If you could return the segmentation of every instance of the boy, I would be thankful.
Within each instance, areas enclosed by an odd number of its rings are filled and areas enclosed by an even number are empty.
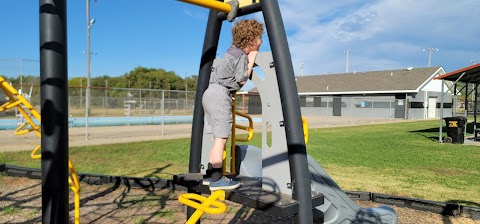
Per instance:
[[[232,45],[227,51],[224,58],[220,60],[217,67],[212,69],[209,86],[204,93],[202,100],[205,116],[205,125],[212,128],[214,143],[211,149],[209,161],[212,168],[210,173],[207,169],[207,176],[204,180],[204,184],[209,185],[210,191],[219,190],[226,190],[238,188],[240,183],[223,176],[222,170],[223,154],[224,147],[231,132],[232,124],[232,114],[231,107],[232,99],[231,94],[241,88],[251,76],[254,62],[260,46],[262,44],[263,24],[253,19],[248,20],[241,20],[232,29]]]

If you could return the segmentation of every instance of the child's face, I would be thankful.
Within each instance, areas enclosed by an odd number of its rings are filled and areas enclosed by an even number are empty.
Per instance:
[[[263,43],[262,38],[260,35],[259,37],[255,38],[252,42],[252,50],[254,51],[258,51],[261,44]]]

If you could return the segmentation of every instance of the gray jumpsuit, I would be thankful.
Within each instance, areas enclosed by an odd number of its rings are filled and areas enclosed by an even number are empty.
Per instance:
[[[243,82],[248,80],[248,61],[246,53],[242,50],[232,45],[228,50],[224,58],[218,59],[219,61],[212,69],[209,85],[204,94],[202,100],[205,116],[205,131],[212,132],[215,138],[228,138],[230,134],[232,126],[232,113],[231,109],[232,99],[231,94],[241,88],[241,85],[237,82]]]

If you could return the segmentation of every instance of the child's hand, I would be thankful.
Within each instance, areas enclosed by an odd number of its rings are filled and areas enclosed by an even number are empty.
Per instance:
[[[252,51],[250,52],[249,52],[247,57],[249,64],[252,64],[252,66],[255,61],[256,57],[256,56],[258,52],[259,51]]]

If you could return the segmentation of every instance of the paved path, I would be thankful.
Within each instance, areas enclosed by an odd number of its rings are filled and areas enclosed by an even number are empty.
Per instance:
[[[86,137],[86,128],[69,128],[69,146],[82,146],[121,143],[154,140],[176,139],[181,138],[189,138],[191,135],[191,124],[180,124],[176,125],[163,125],[153,125],[129,126],[88,127],[88,140]],[[24,151],[33,150],[36,146],[40,144],[40,140],[34,132],[19,136],[16,136],[13,130],[0,130],[0,152],[9,151]],[[364,119],[343,117],[332,117],[306,116],[309,128],[317,128],[341,126],[347,126],[372,123],[397,122],[402,122],[405,120],[373,120],[369,118]],[[261,129],[261,121],[254,123],[254,130],[258,133]]]

